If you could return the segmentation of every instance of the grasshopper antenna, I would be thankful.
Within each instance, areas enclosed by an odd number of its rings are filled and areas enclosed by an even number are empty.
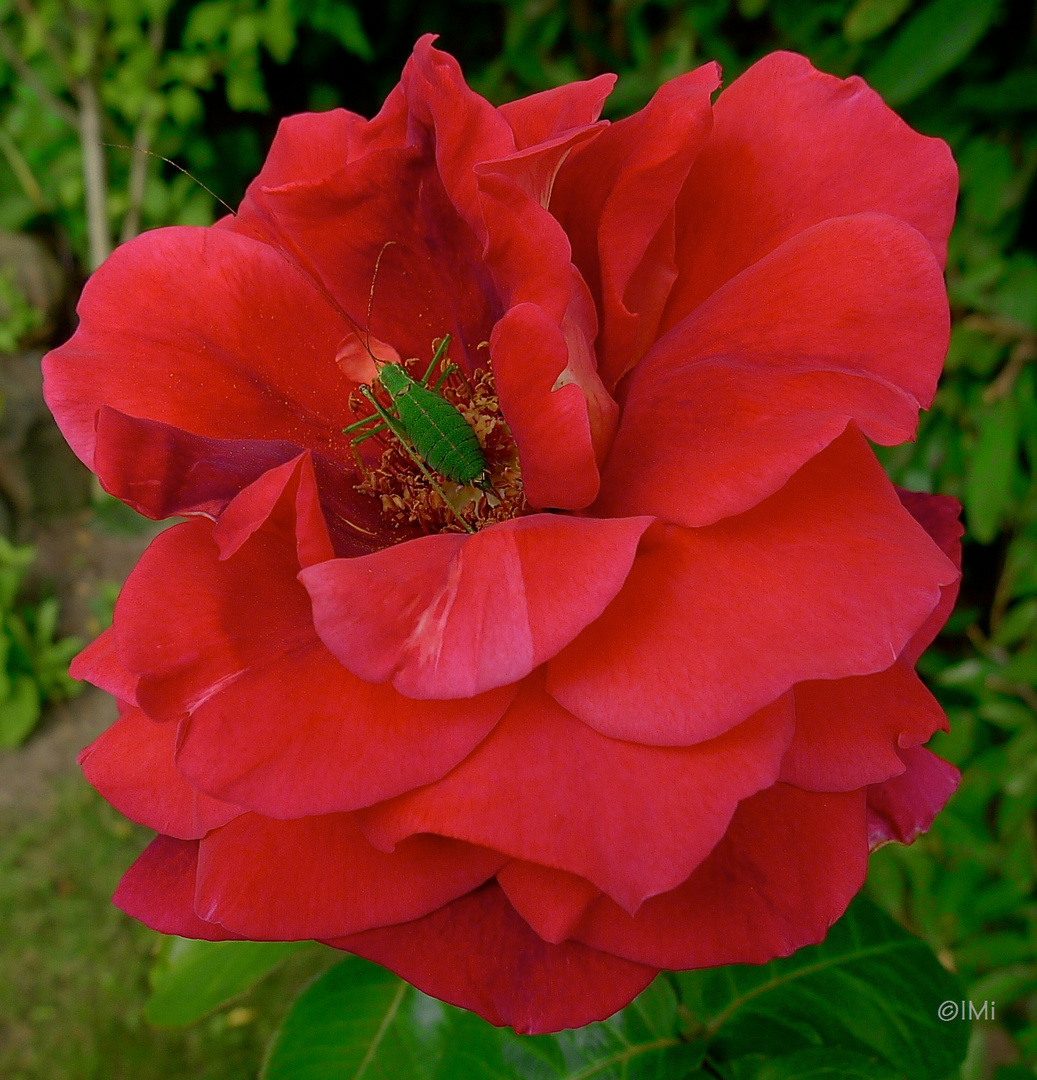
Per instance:
[[[366,349],[372,359],[377,361],[373,353],[370,348],[370,324],[376,283],[379,270],[382,259],[385,252],[389,246],[394,246],[396,241],[389,240],[384,243],[380,250],[375,263],[369,295],[366,317],[366,326],[365,330],[366,340]]]
[[[102,143],[104,147],[127,150],[133,152],[142,153],[162,161],[172,166],[188,177],[197,184],[225,208],[230,212],[232,216],[237,216],[236,210],[214,192],[205,184],[176,162],[164,156],[143,148],[120,144]]]

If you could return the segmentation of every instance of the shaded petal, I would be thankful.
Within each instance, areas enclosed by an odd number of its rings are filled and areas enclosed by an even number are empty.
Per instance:
[[[797,235],[722,287],[659,342],[632,373],[625,396],[622,421],[603,476],[602,493],[594,511],[606,514],[652,513],[674,523],[698,527],[744,511],[778,490],[797,469],[842,433],[852,418],[871,440],[892,445],[914,436],[918,406],[930,404],[948,343],[949,317],[942,273],[927,243],[917,231],[886,215],[869,214],[831,220]]]
[[[902,750],[900,755],[906,767],[900,775],[867,789],[867,810],[868,838],[872,850],[892,841],[907,844],[912,843],[919,834],[928,830],[935,816],[958,786],[961,776],[958,769],[920,745]]]
[[[559,944],[571,936],[589,907],[601,895],[601,890],[585,879],[564,871],[520,860],[512,860],[497,873],[497,880],[513,907],[542,939],[553,944]]]
[[[494,1025],[512,1027],[520,1034],[544,1034],[605,1019],[626,1005],[652,981],[658,971],[572,942],[554,946],[540,939],[514,911],[500,888],[494,882],[417,921],[326,942],[386,966],[423,991],[455,1005],[472,1010]]]
[[[902,773],[905,767],[897,750],[927,741],[937,729],[947,729],[947,720],[939,704],[918,677],[903,657],[884,672],[845,679],[798,683],[795,689],[796,734],[782,765],[781,780],[815,791],[847,791],[883,781]]]
[[[194,787],[174,766],[176,731],[175,725],[154,723],[139,710],[128,706],[122,710],[119,719],[78,755],[77,760],[90,784],[123,815],[160,833],[186,840],[196,839],[244,812],[241,807],[214,799]]]
[[[676,324],[728,280],[797,233],[829,218],[874,211],[900,218],[924,234],[942,267],[955,208],[958,174],[946,143],[914,133],[857,75],[844,81],[815,70],[804,56],[776,51],[755,64],[720,95],[714,107],[714,127],[708,143],[696,160],[678,201],[676,264],[681,269],[664,317],[664,329]]]
[[[611,388],[636,361],[654,337],[669,289],[675,279],[673,206],[694,160],[706,142],[712,126],[710,95],[720,84],[719,65],[712,63],[666,82],[641,111],[612,125],[588,145],[576,151],[561,168],[551,204],[552,213],[561,221],[573,247],[573,258],[598,300],[603,314],[602,336],[598,348],[605,385]]]
[[[416,699],[465,698],[521,679],[555,653],[602,613],[627,578],[640,537],[651,522],[646,518],[604,520],[536,514],[498,524],[473,535],[438,534],[359,558],[334,560],[307,568],[299,575],[313,601],[313,620],[322,641],[342,664],[365,681],[377,683],[391,679],[398,691]]]
[[[440,782],[359,813],[358,820],[371,841],[385,850],[405,837],[429,831],[489,846],[510,856],[581,875],[632,911],[648,897],[679,885],[710,851],[723,834],[739,800],[774,782],[793,729],[791,701],[784,698],[719,738],[693,747],[651,747],[607,739],[568,714],[531,679],[502,721],[482,745]]]
[[[616,75],[604,74],[585,81],[576,81],[500,105],[497,112],[509,123],[517,149],[521,150],[550,139],[576,128],[582,128],[597,122],[605,100],[616,82]]]
[[[69,674],[74,679],[87,681],[119,699],[132,705],[136,705],[137,676],[125,668],[118,660],[113,628],[109,627],[73,659],[69,667]]]
[[[892,487],[860,433],[851,429],[794,475],[780,491],[749,512],[701,529],[655,526],[644,538],[626,584],[604,614],[548,664],[548,691],[571,712],[606,735],[665,745],[693,743],[720,733],[805,679],[834,679],[887,669],[937,604],[940,586],[956,580],[957,570],[901,506]]]
[[[200,843],[195,904],[200,915],[255,940],[288,940],[338,936],[421,917],[481,884],[495,873],[505,860],[499,854],[442,837],[422,836],[403,841],[391,855],[377,851],[367,842],[348,813],[279,822],[248,813],[205,837]]]
[[[960,520],[961,504],[953,497],[909,491],[897,488],[898,495],[903,505],[927,532],[948,558],[960,569],[962,554],[961,538],[965,529]],[[940,601],[923,625],[913,636],[904,651],[903,658],[913,665],[931,644],[948,619],[957,600],[961,579],[960,575],[954,582],[941,588]]]
[[[222,439],[264,439],[287,442],[344,460],[352,460],[349,439],[340,430],[353,419],[347,401],[354,384],[345,379],[334,362],[336,348],[349,327],[310,282],[269,246],[226,230],[180,227],[150,231],[119,247],[86,284],[79,304],[80,326],[71,339],[44,359],[45,397],[73,451],[94,471],[95,417],[103,404],[130,416],[168,424],[197,435]]]
[[[193,909],[199,842],[195,840],[182,840],[160,835],[153,840],[122,878],[113,896],[113,903],[127,914],[163,934],[214,941],[240,939],[238,935],[199,918]]]
[[[606,896],[595,903],[576,932],[576,938],[592,946],[659,967],[685,969],[740,963],[760,964],[820,941],[864,883],[868,855],[863,791],[817,794],[778,784],[742,802],[723,840],[689,880],[669,893],[651,899],[632,917]]]

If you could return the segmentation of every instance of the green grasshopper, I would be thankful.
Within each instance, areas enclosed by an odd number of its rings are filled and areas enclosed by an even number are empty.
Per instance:
[[[400,363],[382,362],[370,354],[379,365],[377,379],[392,401],[388,409],[377,398],[371,386],[362,383],[357,389],[372,407],[374,413],[342,429],[347,434],[368,427],[352,440],[354,451],[360,443],[387,430],[393,434],[467,532],[475,531],[456,511],[432,473],[432,469],[454,483],[473,486],[487,493],[495,493],[488,471],[486,459],[474,430],[459,409],[438,393],[446,379],[459,369],[453,363],[446,363],[434,386],[428,386],[433,373],[446,354],[451,339],[448,333],[439,341],[430,364],[421,380],[415,380]]]

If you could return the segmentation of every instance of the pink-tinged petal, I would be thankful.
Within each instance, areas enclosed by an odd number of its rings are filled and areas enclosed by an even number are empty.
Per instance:
[[[490,339],[494,373],[503,413],[518,445],[525,493],[530,504],[538,508],[580,509],[592,502],[597,495],[600,482],[592,428],[586,395],[575,381],[556,385],[569,364],[569,349],[562,328],[537,305],[525,303],[511,308],[495,326]]]
[[[592,125],[598,120],[603,104],[616,82],[616,75],[604,74],[590,80],[573,82],[503,104],[498,107],[498,112],[508,123],[512,131],[516,147],[520,150],[538,144],[575,129]]]
[[[219,548],[221,561],[230,558],[262,527],[295,538],[299,565],[304,567],[333,558],[334,554],[320,504],[311,454],[306,453],[265,472],[247,487],[227,506],[213,530],[213,538]]]
[[[118,660],[114,632],[110,626],[73,659],[69,667],[69,673],[72,678],[89,682],[131,705],[136,705],[137,676],[125,668]]]
[[[194,909],[194,897],[199,845],[197,840],[182,840],[160,835],[154,839],[124,875],[113,896],[113,903],[127,914],[163,934],[213,941],[238,940],[240,936],[198,917]]]
[[[571,936],[592,902],[602,895],[601,890],[585,879],[563,871],[520,860],[512,860],[497,873],[497,880],[513,907],[542,939],[553,944],[560,944]]]
[[[921,745],[902,750],[900,755],[907,769],[901,774],[867,789],[867,810],[868,838],[872,850],[891,842],[911,844],[919,834],[928,830],[935,816],[957,788],[961,778],[959,770]]]
[[[494,1025],[512,1027],[520,1034],[543,1034],[603,1020],[626,1005],[654,979],[658,969],[627,961],[570,941],[556,946],[541,940],[512,908],[502,890],[494,882],[419,920],[326,942],[386,966],[423,991],[449,1003],[472,1010]]]
[[[196,435],[169,424],[128,416],[103,404],[97,418],[95,465],[109,492],[149,518],[159,519],[175,515],[200,514],[215,518],[235,495],[267,470],[299,456],[300,448],[289,443],[259,439],[219,439]]]
[[[79,305],[80,325],[71,340],[44,358],[45,398],[76,455],[94,470],[95,417],[103,404],[129,416],[168,424],[193,434],[220,439],[265,439],[288,442],[344,460],[351,459],[349,439],[340,430],[353,419],[346,401],[353,386],[340,372],[333,359],[348,326],[316,288],[271,247],[227,230],[181,227],[151,231],[118,248],[86,285]]]
[[[947,729],[946,717],[938,703],[903,657],[884,672],[845,679],[804,682],[795,687],[796,734],[783,763],[781,780],[814,791],[847,791],[884,781],[905,771],[898,749],[924,743],[939,729]]]
[[[646,518],[604,520],[536,514],[507,521],[470,536],[441,533],[358,558],[333,560],[309,567],[299,575],[313,602],[313,620],[320,638],[339,662],[359,677],[374,684],[389,680],[404,695],[424,699],[463,698],[518,681],[554,654],[601,614],[627,578],[640,537],[651,522]]]
[[[405,837],[429,831],[488,846],[513,857],[578,874],[603,890],[632,911],[648,897],[675,887],[702,861],[724,833],[738,801],[773,783],[793,731],[792,703],[788,697],[763,710],[720,738],[691,747],[651,747],[605,738],[568,714],[543,692],[536,678],[530,680],[494,732],[463,762],[439,782],[358,813],[361,826],[374,844],[386,850]]]
[[[676,264],[681,269],[664,316],[664,329],[680,321],[725,282],[799,232],[829,218],[873,211],[899,218],[923,233],[942,267],[957,194],[957,171],[946,143],[914,133],[858,76],[844,80],[816,71],[803,56],[777,51],[758,62],[721,94],[714,107],[714,127],[707,145],[695,162],[678,201]]]
[[[710,95],[720,84],[719,65],[712,63],[666,82],[643,110],[616,123],[566,161],[555,186],[551,208],[565,228],[573,246],[573,259],[600,300],[604,318],[598,350],[606,386],[611,388],[636,361],[654,337],[667,295],[675,278],[673,206],[694,160],[705,144],[712,126]]]
[[[686,883],[649,901],[632,917],[606,896],[595,903],[576,932],[577,940],[634,960],[676,970],[740,963],[760,964],[822,940],[864,882],[868,852],[863,791],[817,794],[778,784],[741,803],[723,840]]]
[[[348,673],[315,638],[312,643],[258,665],[196,708],[188,721],[182,721],[177,756],[177,768],[201,789],[278,819],[358,809],[440,779],[487,736],[510,704],[515,689],[507,686],[472,698],[455,701],[417,701],[399,694],[390,684],[372,685]]]
[[[686,744],[716,736],[805,679],[832,679],[887,669],[937,604],[940,587],[956,580],[957,570],[904,509],[863,437],[853,428],[796,473],[780,491],[749,512],[700,529],[654,526],[645,536],[624,587],[602,616],[548,664],[548,691],[573,714],[611,737],[665,745]]]
[[[961,538],[965,529],[960,520],[961,504],[952,497],[913,492],[898,488],[898,494],[904,506],[927,532],[954,565],[960,568],[962,553]],[[961,580],[960,576],[953,583],[942,588],[940,601],[924,624],[913,636],[903,652],[904,660],[914,664],[933,641],[948,619],[956,603]]]
[[[77,760],[90,784],[123,815],[160,833],[186,840],[197,839],[242,813],[241,807],[213,799],[190,784],[174,765],[176,730],[174,725],[151,722],[139,709],[128,707],[123,710],[118,720],[78,755]]]
[[[481,884],[494,875],[506,859],[496,853],[437,836],[415,837],[399,844],[391,855],[376,850],[367,842],[348,813],[278,822],[249,813],[206,836],[200,843],[195,904],[200,915],[252,939],[287,940],[342,936],[385,925],[420,918]]]
[[[680,525],[699,526],[745,511],[779,489],[794,472],[842,433],[851,419],[874,441],[891,445],[914,437],[918,406],[930,404],[948,343],[949,319],[942,273],[925,239],[911,227],[885,215],[867,214],[828,221],[802,232],[728,282],[653,347],[629,378],[621,425],[603,475],[601,496],[594,511],[606,514],[651,513]]]

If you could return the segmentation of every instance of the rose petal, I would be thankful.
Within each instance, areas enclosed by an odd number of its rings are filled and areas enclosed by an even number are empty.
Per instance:
[[[798,472],[777,494],[747,513],[698,530],[656,526],[645,538],[626,583],[604,614],[548,664],[548,691],[568,710],[607,736],[663,745],[688,744],[717,735],[803,680],[868,674],[888,667],[938,602],[940,586],[956,580],[957,570],[902,507],[873,453],[856,430],[848,431]]]
[[[136,698],[137,676],[125,668],[117,658],[114,631],[109,627],[73,659],[69,667],[69,674],[74,679],[90,682],[121,700],[133,705],[137,704]]]
[[[624,583],[640,537],[651,521],[645,518],[603,520],[538,514],[510,520],[469,536],[442,533],[359,558],[334,560],[307,568],[299,575],[313,602],[313,620],[321,639],[344,666],[369,683],[390,680],[400,692],[414,698],[439,699],[467,697],[520,680],[596,619]]]
[[[194,911],[194,898],[199,842],[195,840],[182,840],[160,835],[153,840],[122,878],[113,896],[113,903],[127,914],[163,934],[213,941],[240,940],[239,936],[218,925],[201,920]]]
[[[761,964],[822,940],[864,882],[867,860],[863,791],[817,794],[778,784],[742,802],[724,838],[686,883],[666,894],[651,899],[632,917],[606,896],[595,903],[576,932],[577,940],[644,963],[677,970],[740,963]]]
[[[153,723],[137,708],[125,707],[117,721],[79,754],[77,760],[90,784],[123,815],[158,832],[185,840],[198,838],[242,813],[241,807],[213,799],[190,784],[174,765],[176,730],[174,725]]]
[[[417,921],[326,942],[386,966],[423,991],[455,1005],[472,1010],[494,1025],[512,1027],[520,1034],[547,1033],[604,1019],[630,1002],[657,975],[657,969],[626,961],[572,942],[554,946],[540,939],[511,907],[501,889],[494,882]]]
[[[927,741],[937,729],[947,729],[947,720],[939,704],[903,657],[884,672],[845,679],[799,683],[795,688],[796,735],[783,762],[781,780],[814,791],[847,791],[883,781],[902,773],[905,767],[897,750]]]
[[[516,146],[519,150],[541,143],[575,128],[582,128],[593,124],[597,121],[605,100],[616,82],[616,75],[604,74],[585,81],[576,81],[499,105],[498,112],[511,127]]]
[[[215,796],[278,818],[354,809],[438,779],[471,751],[503,714],[514,692],[508,688],[462,701],[420,703],[403,697],[390,686],[370,686],[342,668],[321,644],[314,631],[308,595],[295,578],[299,571],[297,513],[305,486],[305,459],[269,473],[230,505],[215,532],[204,522],[190,522],[166,531],[155,540],[129,578],[117,605],[116,626],[125,664],[141,673],[138,698],[145,712],[154,719],[182,719],[177,756],[178,767],[196,786]],[[220,559],[216,540],[224,541],[226,558]]]
[[[279,822],[248,813],[205,837],[199,845],[196,908],[201,916],[256,940],[287,940],[341,936],[384,925],[419,918],[485,882],[506,860],[499,854],[441,837],[421,836],[402,842],[391,855],[377,851],[367,842],[348,813]]]
[[[340,430],[353,419],[347,402],[352,386],[333,363],[337,345],[349,327],[310,282],[267,245],[225,230],[178,227],[150,231],[119,247],[87,283],[79,305],[80,325],[71,339],[44,359],[45,397],[67,440],[80,458],[94,470],[95,418],[102,404],[133,417],[165,423],[192,434],[219,439],[269,439],[320,451],[333,459],[352,460],[349,439]]]
[[[622,422],[607,464],[595,513],[610,514],[651,513],[680,525],[701,526],[744,511],[778,490],[797,469],[842,433],[852,418],[872,440],[892,445],[914,436],[918,405],[930,404],[947,346],[949,323],[943,277],[927,243],[917,231],[885,215],[870,214],[832,220],[802,232],[723,286],[653,348],[628,379]]]
[[[962,554],[961,538],[965,529],[960,521],[961,505],[955,498],[908,491],[898,488],[898,495],[903,505],[922,526],[952,562],[960,569]],[[942,589],[940,601],[921,628],[914,634],[904,651],[904,659],[913,665],[933,641],[948,619],[955,605],[961,581],[960,577]]]
[[[513,907],[542,939],[553,944],[559,944],[569,938],[593,901],[602,895],[601,890],[585,879],[563,871],[520,860],[512,860],[497,873],[497,880]]]
[[[898,217],[925,235],[942,267],[957,195],[957,174],[947,143],[915,133],[856,75],[844,81],[815,70],[805,57],[778,51],[760,60],[721,94],[714,107],[714,126],[708,144],[696,160],[678,201],[676,263],[681,273],[670,295],[662,328],[675,325],[725,282],[799,232],[829,218],[874,211]]]
[[[648,897],[672,888],[684,880],[720,839],[739,801],[775,781],[792,732],[791,700],[782,699],[718,739],[691,747],[650,747],[608,739],[573,718],[544,693],[536,680],[530,680],[494,732],[463,762],[439,782],[359,813],[358,819],[367,836],[382,850],[418,832],[434,832],[494,848],[511,856],[577,874],[602,889],[631,911]]]
[[[561,221],[573,246],[573,258],[601,305],[604,319],[598,349],[606,386],[611,388],[634,363],[653,339],[667,294],[677,274],[673,259],[673,206],[694,159],[706,142],[712,126],[710,95],[720,84],[719,65],[712,63],[666,82],[641,111],[612,125],[588,145],[574,152],[560,171],[551,204],[552,213]]]
[[[958,769],[920,745],[902,750],[900,754],[907,769],[901,774],[867,789],[868,839],[872,850],[893,841],[910,845],[920,833],[928,830],[935,816],[958,786],[961,776]]]

